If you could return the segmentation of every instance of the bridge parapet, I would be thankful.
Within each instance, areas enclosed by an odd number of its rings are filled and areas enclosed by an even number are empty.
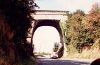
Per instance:
[[[51,10],[36,10],[36,11],[35,15],[33,12],[32,17],[33,15],[34,19],[39,20],[62,20],[67,19],[67,17],[68,11],[63,11]]]

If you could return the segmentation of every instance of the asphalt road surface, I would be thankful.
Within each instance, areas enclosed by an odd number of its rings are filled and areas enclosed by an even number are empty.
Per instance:
[[[37,59],[38,61],[37,60],[38,64],[39,65],[90,65],[90,62],[83,61],[71,60],[65,60],[53,59],[43,58]]]

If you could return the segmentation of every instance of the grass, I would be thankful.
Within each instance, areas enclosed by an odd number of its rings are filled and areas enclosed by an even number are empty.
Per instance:
[[[87,50],[89,51],[85,50],[81,53],[76,53],[78,52],[74,53],[71,53],[67,55],[66,54],[66,58],[70,58],[73,59],[71,58],[84,59],[95,59],[100,58],[100,51],[97,50],[99,49],[90,49],[92,50]]]

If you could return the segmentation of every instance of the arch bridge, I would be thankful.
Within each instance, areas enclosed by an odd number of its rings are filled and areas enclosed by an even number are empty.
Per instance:
[[[35,18],[33,19],[37,20],[35,21],[36,22],[32,21],[32,27],[29,31],[27,40],[30,42],[30,41],[33,42],[33,38],[34,33],[38,27],[43,26],[52,26],[56,28],[59,33],[60,39],[60,43],[62,44],[62,48],[59,50],[58,55],[59,58],[63,56],[64,48],[63,36],[62,31],[60,25],[60,23],[68,19],[67,18],[68,11],[64,11],[50,10],[36,10],[35,15],[32,11],[31,14],[32,12],[31,16]],[[45,34],[46,34],[46,33],[45,32]],[[33,43],[33,44],[34,44],[35,43]]]

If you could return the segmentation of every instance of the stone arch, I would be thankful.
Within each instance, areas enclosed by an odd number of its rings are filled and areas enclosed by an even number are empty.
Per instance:
[[[45,26],[52,26],[56,28],[59,33],[60,37],[60,43],[62,44],[62,48],[60,49],[58,53],[58,57],[61,58],[63,56],[64,50],[64,45],[63,38],[62,31],[59,24],[60,20],[40,20],[36,21],[32,34],[32,38],[31,41],[34,45],[33,40],[34,38],[33,37],[35,32],[38,27]]]

